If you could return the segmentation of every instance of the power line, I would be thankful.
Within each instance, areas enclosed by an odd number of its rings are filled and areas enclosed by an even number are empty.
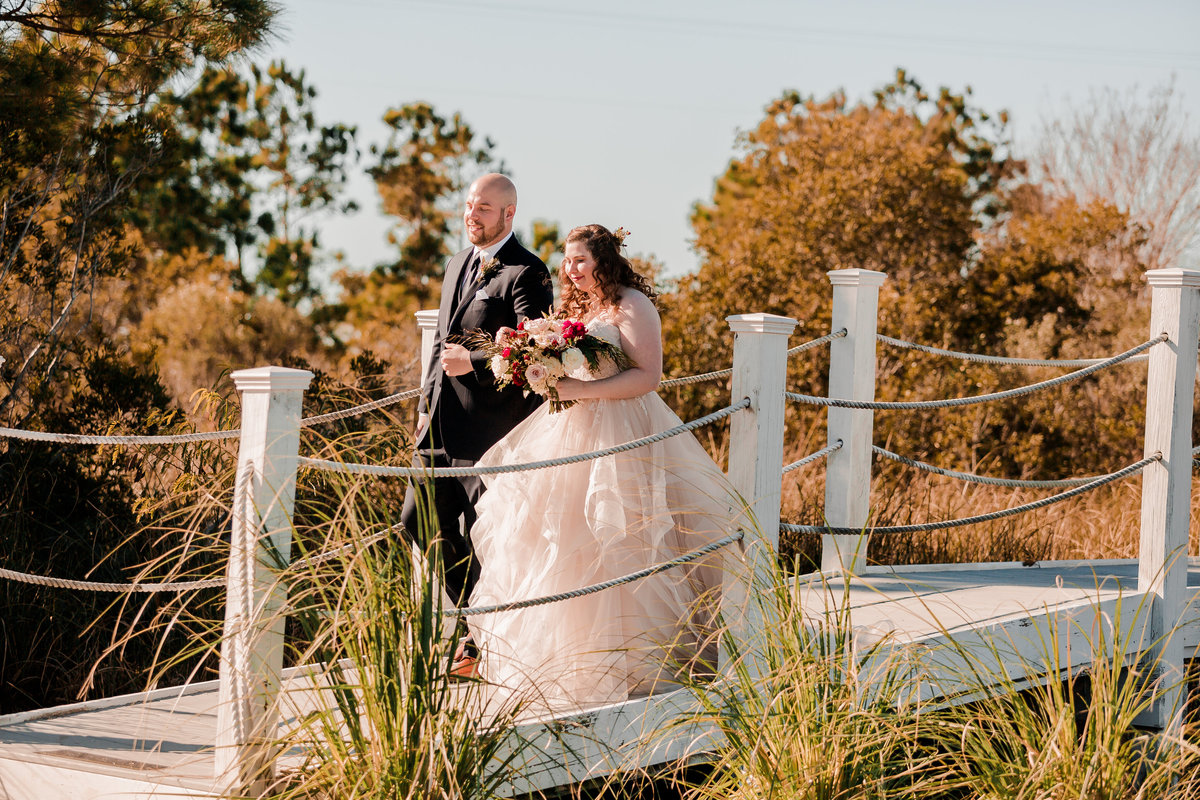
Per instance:
[[[1166,66],[1183,70],[1200,70],[1200,52],[1177,51],[1078,44],[1074,42],[1016,42],[1003,40],[889,33],[828,27],[802,27],[784,24],[766,24],[691,16],[677,17],[640,13],[608,13],[549,6],[504,3],[502,7],[480,0],[403,0],[404,5],[421,6],[440,11],[462,11],[467,10],[501,12],[506,19],[518,16],[526,19],[553,20],[591,27],[606,27],[631,33],[651,28],[668,34],[731,37],[794,42],[801,41],[818,45],[900,45],[975,55],[986,51],[995,56],[1059,62],[1143,63]],[[394,8],[396,4],[367,0],[342,0],[353,5]]]

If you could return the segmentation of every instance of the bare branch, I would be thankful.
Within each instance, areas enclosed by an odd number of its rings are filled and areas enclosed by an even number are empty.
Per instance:
[[[1090,93],[1088,102],[1072,107],[1064,117],[1043,122],[1033,163],[1043,180],[1058,192],[1072,194],[1085,202],[1100,200],[1112,203],[1150,231],[1143,257],[1150,268],[1174,266],[1200,257],[1200,138],[1183,107],[1172,82],[1140,93],[1136,86],[1122,94],[1110,88]]]

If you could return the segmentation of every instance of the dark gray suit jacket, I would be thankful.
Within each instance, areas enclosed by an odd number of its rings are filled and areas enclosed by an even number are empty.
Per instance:
[[[437,332],[422,392],[422,410],[429,415],[429,423],[417,433],[419,449],[444,452],[447,457],[474,461],[537,407],[541,400],[537,395],[524,396],[522,389],[510,386],[497,390],[485,350],[471,352],[473,371],[458,377],[446,376],[439,365],[444,344],[472,331],[484,331],[493,336],[503,326],[514,328],[523,319],[540,317],[552,308],[553,296],[550,274],[545,264],[512,236],[496,254],[501,266],[487,278],[481,277],[459,292],[460,276],[475,248],[469,247],[450,258],[444,277]]]

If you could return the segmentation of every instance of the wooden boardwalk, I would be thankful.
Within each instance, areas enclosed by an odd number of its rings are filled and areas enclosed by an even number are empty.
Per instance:
[[[1147,618],[1137,589],[1137,564],[1133,561],[1045,562],[1032,566],[997,564],[873,568],[847,585],[840,579],[803,578],[798,586],[807,614],[817,617],[849,600],[851,626],[866,644],[886,635],[899,642],[924,643],[933,651],[951,636],[959,647],[999,642],[1012,645],[993,649],[1014,679],[1040,680],[1044,675],[1025,675],[1029,664],[1043,664],[1047,642],[1055,642],[1067,666],[1083,667],[1091,656],[1090,633],[1101,619],[1120,625],[1135,650]],[[217,684],[210,682],[179,689],[170,689],[0,717],[0,798],[7,800],[71,800],[217,797],[213,752],[217,721]],[[603,774],[627,758],[631,748],[677,713],[687,702],[679,695],[664,695],[573,715],[565,735],[561,722],[540,739],[546,749],[527,760],[518,792]],[[704,732],[693,730],[659,742],[654,750],[635,751],[637,763],[658,762],[695,754]],[[1193,657],[1200,638],[1200,561],[1192,561],[1188,571],[1189,612],[1181,632],[1188,657]],[[950,664],[939,677],[937,665],[931,662],[919,679],[924,695],[958,690]],[[538,724],[523,725],[522,737],[538,742]],[[290,703],[301,702],[294,680]],[[568,758],[571,749],[583,760]]]
[[[905,665],[914,694],[955,703],[991,689],[978,683],[978,675],[1004,675],[1001,692],[1023,683],[1049,681],[1091,662],[1096,642],[1119,643],[1129,661],[1151,648],[1161,668],[1177,674],[1200,645],[1200,561],[1176,558],[1188,548],[1193,471],[1192,426],[1200,319],[1200,270],[1155,270],[1146,274],[1152,293],[1144,460],[1119,470],[1122,476],[1141,471],[1142,490],[1138,561],[1055,562],[862,569],[869,509],[874,407],[896,409],[904,404],[874,404],[876,323],[882,273],[855,269],[830,272],[833,293],[824,511],[822,533],[822,566],[826,575],[857,574],[848,584],[840,578],[805,577],[795,584],[807,617],[817,625],[837,611],[861,647],[881,640],[911,647],[921,656]],[[253,731],[271,719],[269,702],[259,702],[283,678],[282,709],[313,701],[320,694],[282,672],[282,594],[268,565],[290,550],[293,493],[299,462],[302,396],[312,375],[305,371],[267,367],[233,374],[243,405],[238,461],[240,512],[232,515],[220,688],[215,682],[0,718],[0,800],[76,800],[219,797],[218,771],[233,783],[265,755]],[[737,551],[726,551],[723,608],[751,636],[769,633],[753,602],[754,588],[773,576],[780,525],[780,489],[786,403],[815,400],[786,392],[788,341],[797,321],[764,313],[728,317],[734,340],[730,386],[728,475],[733,492],[746,499],[745,520],[733,523],[747,534]],[[669,724],[685,715],[693,698],[676,692],[519,726],[511,739],[537,745],[522,751],[513,795],[608,774],[614,770],[700,755],[715,744],[711,731]],[[1181,684],[1163,680],[1163,701],[1143,715],[1146,726],[1169,732],[1179,723]],[[975,681],[963,680],[969,664],[979,666]],[[1151,631],[1175,631],[1169,639],[1155,641]],[[969,523],[969,519],[929,523],[939,527]]]

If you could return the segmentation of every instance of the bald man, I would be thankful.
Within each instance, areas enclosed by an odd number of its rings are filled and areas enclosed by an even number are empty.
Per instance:
[[[553,297],[550,273],[542,260],[522,246],[511,232],[517,204],[516,188],[508,177],[493,172],[478,179],[470,187],[464,210],[464,223],[470,246],[450,258],[443,281],[437,331],[421,397],[414,464],[423,467],[471,466],[493,444],[535,409],[541,398],[513,386],[497,389],[486,352],[469,350],[454,341],[465,333],[484,331],[493,337],[501,326],[515,328],[523,319],[540,317],[552,308]],[[438,479],[408,487],[402,513],[402,524],[417,541],[439,547],[444,567],[444,586],[453,603],[466,604],[478,573],[469,539],[475,504],[485,488],[477,476]],[[432,539],[419,522],[432,511],[439,534]],[[417,493],[421,494],[425,514],[418,513]]]

